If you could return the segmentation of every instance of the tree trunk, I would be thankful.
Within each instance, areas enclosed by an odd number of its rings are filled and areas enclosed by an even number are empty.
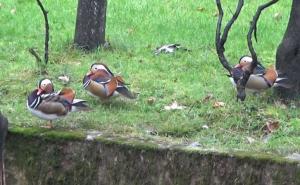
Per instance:
[[[87,50],[91,50],[96,48],[101,45],[104,44],[105,40],[105,30],[106,14],[107,0],[78,0],[77,16],[75,34],[74,42],[75,46],[79,47],[79,48]]]
[[[4,147],[6,135],[7,133],[8,123],[7,119],[3,116],[2,115],[0,111],[0,185],[6,185],[5,179],[5,175],[4,160]]]
[[[299,95],[300,89],[300,0],[293,0],[292,7],[290,15],[289,23],[282,41],[277,50],[276,59],[276,68],[281,72],[287,75],[289,81],[293,86],[293,88],[286,89],[284,88],[278,88],[277,91],[280,96],[287,98],[293,98],[297,95]]]

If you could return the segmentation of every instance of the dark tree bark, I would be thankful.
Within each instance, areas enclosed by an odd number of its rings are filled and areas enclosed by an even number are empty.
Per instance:
[[[106,14],[107,0],[79,0],[78,2],[77,15],[75,35],[74,41],[75,45],[76,46],[82,49],[89,50],[90,50],[94,49],[103,44],[104,44],[105,40],[105,30]]]
[[[5,175],[4,160],[4,145],[6,137],[8,127],[8,123],[7,119],[3,116],[2,115],[0,111],[0,185],[6,185],[5,179]]]
[[[48,18],[47,14],[48,16],[48,11],[46,11],[43,5],[40,0],[37,0],[37,2],[43,14],[45,21],[45,38],[44,59],[45,64],[49,63],[48,62],[49,48],[49,27]],[[32,51],[30,52],[35,52],[32,48]]]
[[[299,95],[300,91],[300,0],[293,0],[292,7],[290,15],[289,23],[282,41],[277,50],[276,59],[276,68],[282,73],[286,74],[291,85],[293,85],[293,88],[285,89],[287,88],[278,88],[277,91],[282,97],[289,98],[293,98],[298,95]]]

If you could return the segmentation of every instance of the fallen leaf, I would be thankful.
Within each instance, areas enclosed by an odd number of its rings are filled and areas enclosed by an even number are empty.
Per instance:
[[[267,134],[271,133],[278,129],[280,125],[278,120],[268,120],[262,129],[263,129],[263,131]]]
[[[154,104],[156,100],[155,97],[149,97],[147,101],[148,104],[150,105]]]
[[[300,161],[300,154],[298,153],[294,153],[292,154],[287,156],[286,158],[288,159]]]
[[[87,132],[86,140],[91,141],[98,137],[102,135],[102,133],[98,131],[94,130],[90,131]]]
[[[213,108],[220,108],[225,106],[225,103],[223,102],[216,101],[215,103],[214,101]]]
[[[202,12],[206,9],[203,7],[199,7],[198,6],[197,11]]]
[[[47,126],[40,126],[40,128],[44,128],[49,129],[54,128],[51,126],[45,125]]]
[[[210,128],[206,125],[203,125],[202,128],[204,129],[208,129]]]
[[[128,34],[132,34],[134,31],[134,29],[132,28],[128,28],[127,30]]]
[[[62,82],[67,84],[69,81],[69,77],[65,75],[61,75],[63,76],[59,76],[58,79],[62,81]]]
[[[186,108],[186,106],[182,106],[180,105],[175,101],[170,105],[164,106],[164,109],[167,110],[181,110]]]
[[[280,21],[278,20],[282,19],[282,14],[278,12],[276,13],[275,13],[273,17],[274,17],[275,20]]]
[[[14,9],[11,9],[10,13],[14,15],[16,12],[16,8],[12,8]]]
[[[79,61],[75,62],[74,61],[74,65],[78,66],[81,65],[81,62]]]
[[[292,109],[296,109],[297,107],[295,104],[291,104],[290,107]]]
[[[219,12],[217,11],[212,15],[215,17],[219,16]]]
[[[246,137],[247,141],[251,144],[255,142],[256,140],[254,138],[250,137]]]
[[[202,145],[198,142],[194,142],[192,143],[191,143],[187,146],[190,147],[201,147]]]

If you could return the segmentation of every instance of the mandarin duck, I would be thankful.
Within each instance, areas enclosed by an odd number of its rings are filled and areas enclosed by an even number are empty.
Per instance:
[[[251,75],[250,76],[248,81],[246,85],[246,90],[252,92],[260,92],[269,88],[274,87],[281,86],[287,88],[288,88],[288,86],[285,82],[287,78],[283,77],[281,77],[282,75],[276,70],[274,66],[272,66],[266,69],[259,63],[258,64]],[[245,56],[240,59],[239,64],[238,64],[231,70],[231,74],[229,76],[232,83],[235,87],[239,79],[243,77],[244,73],[246,70],[250,70],[250,67],[252,62],[252,58],[249,56]]]
[[[95,63],[91,65],[90,70],[84,77],[83,82],[83,86],[85,90],[87,90],[88,93],[93,96],[98,97],[103,100],[107,99],[113,96],[123,95],[125,97],[131,99],[135,99],[137,96],[137,94],[130,91],[129,90],[126,86],[127,85],[124,81],[122,77],[117,75],[114,75],[111,71],[105,64],[101,63]]]
[[[38,84],[38,88],[33,91],[28,97],[27,102],[27,107],[30,112],[34,115],[42,119],[51,121],[49,127],[52,127],[51,122],[55,119],[66,116],[70,112],[78,111],[83,110],[87,110],[88,108],[85,100],[75,99],[75,90],[66,87],[56,93],[54,91],[54,87],[52,82],[48,79],[41,79]]]

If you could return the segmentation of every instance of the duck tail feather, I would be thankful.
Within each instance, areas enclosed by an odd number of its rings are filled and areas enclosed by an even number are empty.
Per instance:
[[[74,99],[72,103],[72,107],[71,112],[83,111],[87,111],[90,110],[89,106],[85,103],[87,103],[87,101],[80,99]]]

